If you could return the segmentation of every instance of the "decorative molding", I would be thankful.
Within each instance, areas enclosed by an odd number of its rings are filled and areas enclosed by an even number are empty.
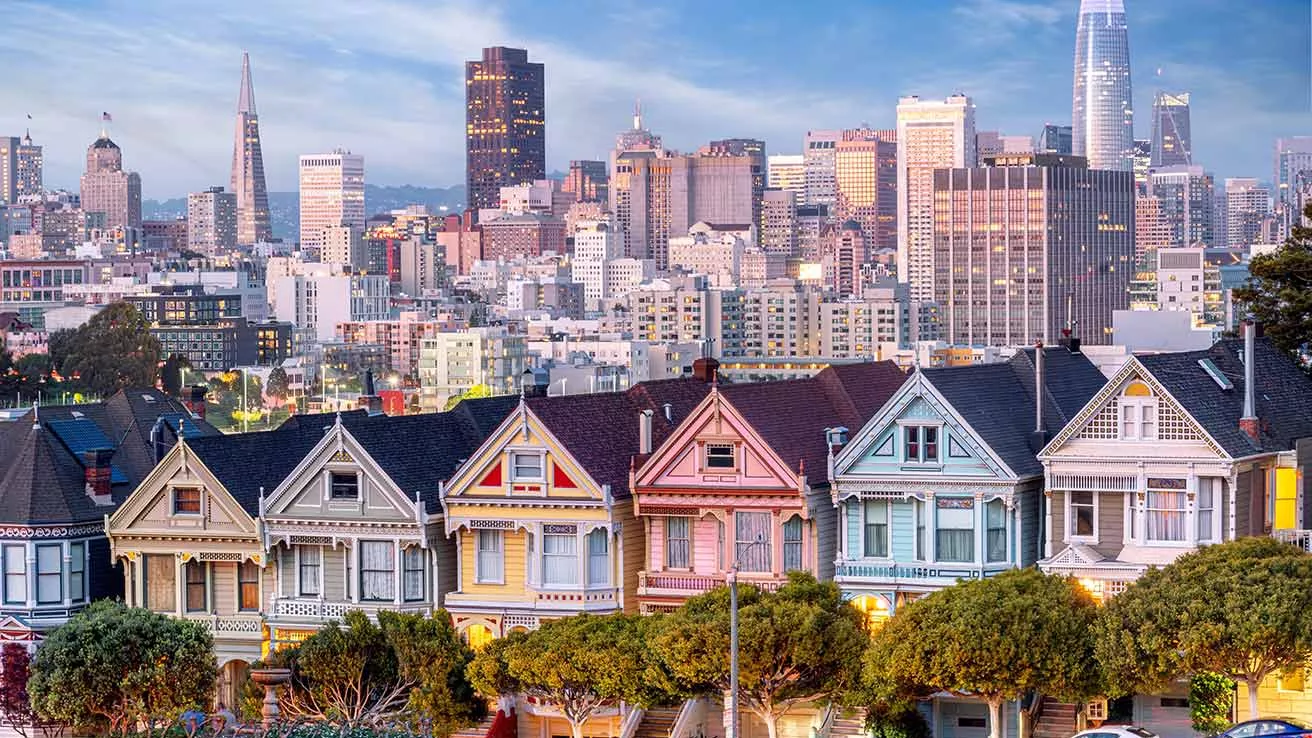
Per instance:
[[[225,561],[240,562],[244,561],[246,557],[245,553],[233,552],[202,552],[195,555],[199,561],[206,562],[221,562]]]
[[[73,538],[98,535],[104,535],[104,526],[102,522],[91,524],[52,526],[34,526],[0,525],[0,539],[37,539],[60,538]]]
[[[313,535],[292,535],[288,536],[290,545],[332,545],[332,536]]]
[[[468,521],[467,527],[474,530],[514,530],[516,527],[516,522],[512,520],[496,520],[477,519]]]
[[[575,524],[548,523],[543,525],[543,534],[560,534],[573,535],[578,533],[578,526]]]
[[[355,463],[355,459],[344,449],[340,449],[329,458],[329,463]]]
[[[644,505],[640,508],[640,514],[644,515],[675,516],[699,516],[700,508],[694,506],[688,507],[684,507],[664,505],[654,505],[650,506]]]

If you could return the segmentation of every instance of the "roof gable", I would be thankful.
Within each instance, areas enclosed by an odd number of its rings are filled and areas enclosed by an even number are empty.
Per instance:
[[[254,518],[243,509],[199,458],[182,441],[173,447],[147,477],[109,518],[108,532],[113,537],[125,536],[174,537],[194,538],[207,536],[256,538],[258,529]],[[173,494],[179,488],[200,490],[200,514],[175,514]]]

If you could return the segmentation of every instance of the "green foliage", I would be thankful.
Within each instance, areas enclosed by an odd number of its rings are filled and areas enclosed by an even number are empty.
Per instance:
[[[1256,685],[1279,669],[1302,665],[1312,658],[1312,557],[1295,547],[1264,537],[1248,537],[1187,553],[1166,568],[1150,570],[1109,603],[1098,626],[1097,655],[1108,676],[1113,693],[1157,692],[1174,680],[1203,672],[1214,672],[1248,685],[1251,711],[1256,715]]]
[[[288,397],[290,393],[288,373],[281,366],[277,366],[270,371],[265,392],[270,396],[281,402],[285,401]]]
[[[136,308],[126,302],[116,302],[103,309],[82,326],[74,330],[56,332],[49,337],[49,349],[54,368],[59,374],[72,379],[92,392],[105,397],[124,387],[154,387],[161,359],[161,344],[149,331],[145,320]]]
[[[1264,326],[1265,333],[1277,347],[1296,356],[1312,339],[1312,228],[1296,226],[1287,240],[1276,252],[1254,256],[1249,263],[1250,279],[1246,285],[1234,291],[1234,299],[1244,305],[1255,320]],[[1312,218],[1312,202],[1304,209],[1304,217]]]
[[[482,719],[487,705],[475,698],[474,691],[466,675],[466,668],[473,659],[473,653],[456,632],[447,613],[439,610],[432,618],[384,611],[379,613],[380,626],[389,645],[396,655],[400,676],[414,685],[409,694],[405,719],[413,729],[422,722],[433,735],[447,735],[459,728]]]
[[[466,399],[477,399],[491,397],[493,394],[492,388],[486,384],[475,384],[465,391],[448,399],[443,411],[451,410],[462,401]]]
[[[869,642],[860,613],[844,600],[836,584],[818,582],[808,574],[791,571],[788,583],[774,593],[764,593],[752,586],[739,586],[739,684],[741,704],[761,718],[774,735],[779,717],[799,703],[838,698],[857,686],[861,655]],[[692,693],[722,693],[730,688],[730,600],[728,588],[721,588],[691,599],[656,628],[650,641],[660,666],[680,692]]]
[[[910,703],[893,704],[883,703],[872,707],[868,710],[866,726],[870,733],[871,738],[931,738],[932,732],[924,716]]]
[[[1235,682],[1221,675],[1212,673],[1198,673],[1190,679],[1189,703],[1193,730],[1203,735],[1215,735],[1229,728],[1234,705]]]
[[[66,723],[81,731],[113,732],[125,735],[140,723],[151,733],[156,727],[176,721],[184,711],[207,703],[214,689],[216,678],[212,638],[203,625],[108,601],[96,602],[50,634],[37,652],[28,686],[32,706],[44,720]]]
[[[1026,569],[1008,571],[991,578],[961,582],[900,608],[874,637],[866,656],[864,676],[867,686],[878,699],[913,700],[939,691],[981,697],[990,705],[993,734],[998,736],[1000,704],[1034,691],[1074,701],[1098,693],[1098,670],[1092,667],[1094,647],[1093,629],[1098,607],[1090,595],[1073,580]]]
[[[173,397],[178,397],[182,394],[184,369],[191,369],[190,361],[184,356],[177,354],[172,354],[165,361],[160,370],[161,384],[162,391]]]

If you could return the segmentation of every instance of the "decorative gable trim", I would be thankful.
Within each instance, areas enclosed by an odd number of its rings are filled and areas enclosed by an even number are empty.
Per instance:
[[[346,463],[358,465],[365,476],[369,478],[387,498],[389,502],[396,510],[414,514],[414,522],[418,523],[420,518],[415,508],[421,504],[406,495],[367,451],[341,423],[336,422],[298,464],[294,470],[266,497],[263,509],[265,518],[276,518],[287,512],[286,508],[294,501],[294,497],[305,489],[306,478],[317,476],[327,464]],[[350,522],[357,522],[359,514],[351,516]]]
[[[259,535],[257,521],[237,502],[197,455],[190,450],[184,439],[179,439],[116,511],[106,517],[107,524],[105,531],[112,543],[115,535],[135,535],[132,524],[161,495],[171,494],[169,480],[181,472],[191,477],[210,494],[210,503],[219,505],[236,525],[239,533],[255,537]],[[141,534],[156,537],[211,537],[214,532],[197,529],[182,529],[167,531],[153,528]]]

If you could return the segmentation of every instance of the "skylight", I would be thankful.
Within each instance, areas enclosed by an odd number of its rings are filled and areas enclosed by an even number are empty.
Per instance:
[[[1226,377],[1210,358],[1198,359],[1198,363],[1213,381],[1223,390],[1232,390],[1234,386],[1232,381]]]

